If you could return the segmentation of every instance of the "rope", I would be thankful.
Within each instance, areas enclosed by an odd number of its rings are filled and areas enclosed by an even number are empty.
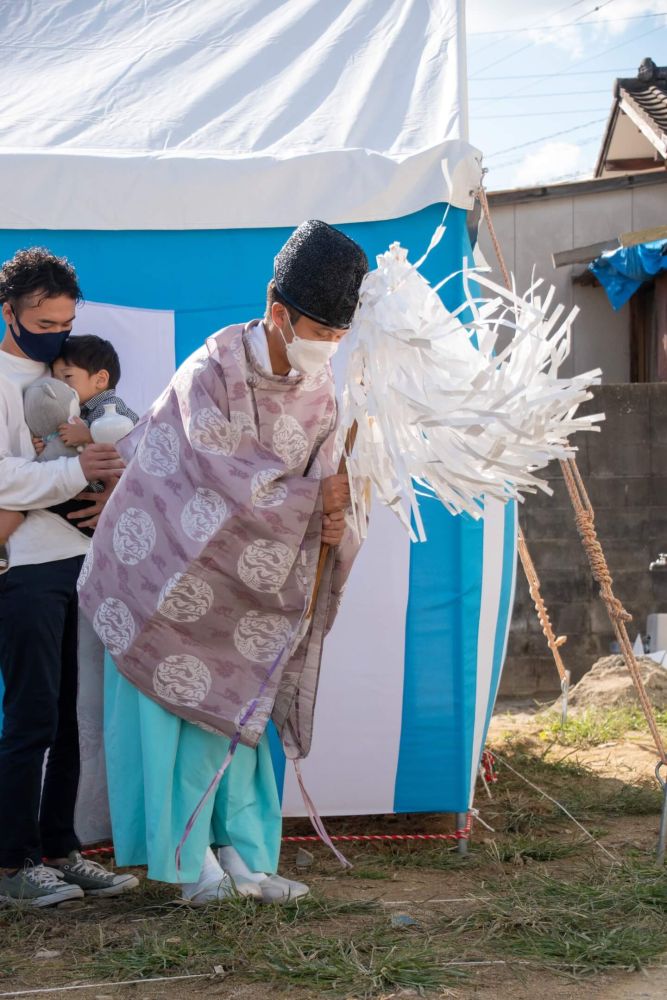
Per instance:
[[[505,286],[508,290],[512,290],[513,285],[492,221],[486,191],[482,184],[477,193],[489,233],[502,275]]]
[[[604,602],[622,654],[635,686],[638,698],[662,764],[667,764],[667,756],[662,736],[658,727],[652,705],[648,697],[638,664],[625,624],[633,619],[613,592],[613,582],[603,550],[597,536],[594,521],[594,511],[576,463],[571,459],[560,463],[567,488],[574,509],[577,528],[593,575],[600,588],[600,595]]]
[[[424,833],[406,834],[370,834],[330,835],[330,839],[335,842],[370,842],[449,841],[469,840],[472,826],[472,819],[469,814],[465,828],[458,829],[452,833],[438,833],[428,834]],[[86,849],[81,852],[85,857],[98,856],[112,856],[114,852],[113,844],[106,844]],[[318,835],[304,835],[302,836],[283,836],[281,840],[285,843],[317,843],[322,841]]]
[[[399,842],[406,841],[456,841],[470,838],[471,826],[469,822],[466,827],[449,834],[442,833],[434,834],[380,834],[358,835],[332,835],[330,840],[342,842],[378,842],[395,841]],[[282,838],[284,842],[293,843],[316,842],[320,839],[312,834],[305,836],[286,836]]]
[[[540,588],[540,581],[528,549],[523,531],[519,527],[518,542],[518,551],[528,584],[529,590],[542,630],[552,654],[561,682],[567,684],[569,679],[568,674],[558,648],[566,642],[567,636],[556,637]]]
[[[615,863],[619,860],[609,851],[567,810],[565,806],[537,785],[521,774],[506,760],[496,753],[496,758],[516,776],[530,787],[559,808],[597,847]]]
[[[198,974],[192,974],[132,980],[121,980],[110,982],[97,982],[85,984],[63,985],[65,986],[40,988],[0,993],[0,998],[15,998],[67,992],[73,991],[117,987],[125,987],[133,985],[143,985],[155,983],[173,982],[198,979],[212,979],[215,973],[202,973]]]
[[[497,771],[495,765],[495,755],[489,750],[484,750],[481,759],[481,766],[483,778],[486,783],[489,784],[498,783],[498,778]]]
[[[661,762],[667,766],[667,757],[663,740],[641,676],[638,663],[628,635],[626,624],[633,618],[613,592],[613,582],[603,550],[596,533],[593,508],[575,459],[559,462],[574,511],[576,525],[594,577],[600,588],[600,594],[605,605],[627,668],[634,683],[640,704],[645,716]],[[480,184],[478,196],[496,256],[507,288],[512,289],[512,282],[493,226],[485,188]],[[559,660],[556,655],[558,645],[563,643],[554,639],[555,647],[551,643],[545,627],[553,634],[545,607],[545,619],[539,617],[560,673]],[[534,574],[533,583],[539,595],[539,580],[530,561]],[[521,551],[523,535],[519,535],[519,551]]]

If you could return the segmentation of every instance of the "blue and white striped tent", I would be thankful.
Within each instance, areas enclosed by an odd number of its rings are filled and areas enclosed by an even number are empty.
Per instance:
[[[213,330],[261,315],[274,255],[294,226],[311,216],[337,224],[363,245],[371,261],[396,240],[420,257],[449,202],[446,233],[423,267],[433,280],[457,271],[470,249],[465,221],[479,158],[465,140],[463,24],[460,0],[347,0],[325,5],[313,0],[231,0],[223,5],[156,0],[149,16],[144,5],[64,0],[54,25],[50,0],[35,0],[23,21],[1,25],[17,56],[0,67],[0,103],[20,95],[0,140],[3,185],[0,191],[0,255],[4,260],[22,246],[45,245],[75,263],[87,299],[74,332],[96,332],[115,340],[123,367],[121,393],[135,409],[146,409],[179,363]],[[303,768],[308,787],[323,815],[467,810],[503,665],[514,587],[516,516],[514,505],[488,504],[483,521],[451,517],[436,500],[422,500],[428,542],[412,544],[392,514],[376,505],[365,546],[350,579],[340,616],[326,646],[313,749]],[[101,773],[99,653],[88,634],[81,635],[83,781],[79,812],[81,833],[89,841],[105,835],[105,804],[89,799]],[[294,778],[277,749],[276,764],[286,815],[300,815],[303,808]],[[461,302],[461,284],[454,278],[442,290],[450,308]]]

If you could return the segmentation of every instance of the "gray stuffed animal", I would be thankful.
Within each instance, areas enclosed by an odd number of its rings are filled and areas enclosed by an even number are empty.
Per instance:
[[[62,457],[76,457],[78,453],[76,448],[65,445],[58,434],[59,426],[68,421],[70,417],[80,415],[79,399],[76,391],[64,382],[50,377],[46,377],[37,380],[29,385],[24,392],[24,413],[26,421],[32,435],[42,439],[45,443],[44,451],[35,459],[40,462],[53,460]]]

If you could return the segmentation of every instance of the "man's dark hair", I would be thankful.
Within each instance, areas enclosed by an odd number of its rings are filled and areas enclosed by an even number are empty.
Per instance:
[[[45,248],[33,247],[17,251],[13,258],[5,262],[0,269],[0,304],[7,302],[18,307],[26,296],[41,292],[43,299],[66,295],[78,303],[83,299],[74,267],[64,258],[56,256]]]
[[[273,277],[269,282],[267,288],[267,296],[265,317],[267,321],[271,319],[271,308],[274,303],[278,303],[284,306],[287,311],[290,321],[294,326],[302,314],[292,306],[285,301],[277,290]]]
[[[104,369],[109,373],[109,389],[115,389],[120,379],[121,372],[119,359],[116,350],[110,342],[94,335],[71,336],[66,340],[60,356],[65,363],[85,370],[88,374],[92,375]]]

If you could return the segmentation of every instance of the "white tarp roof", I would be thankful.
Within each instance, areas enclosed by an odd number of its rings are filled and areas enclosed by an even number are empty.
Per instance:
[[[292,225],[315,213],[340,223],[397,217],[446,197],[442,160],[460,191],[454,203],[465,203],[474,151],[466,144],[463,0],[55,0],[9,1],[0,7],[0,228],[169,229]]]

